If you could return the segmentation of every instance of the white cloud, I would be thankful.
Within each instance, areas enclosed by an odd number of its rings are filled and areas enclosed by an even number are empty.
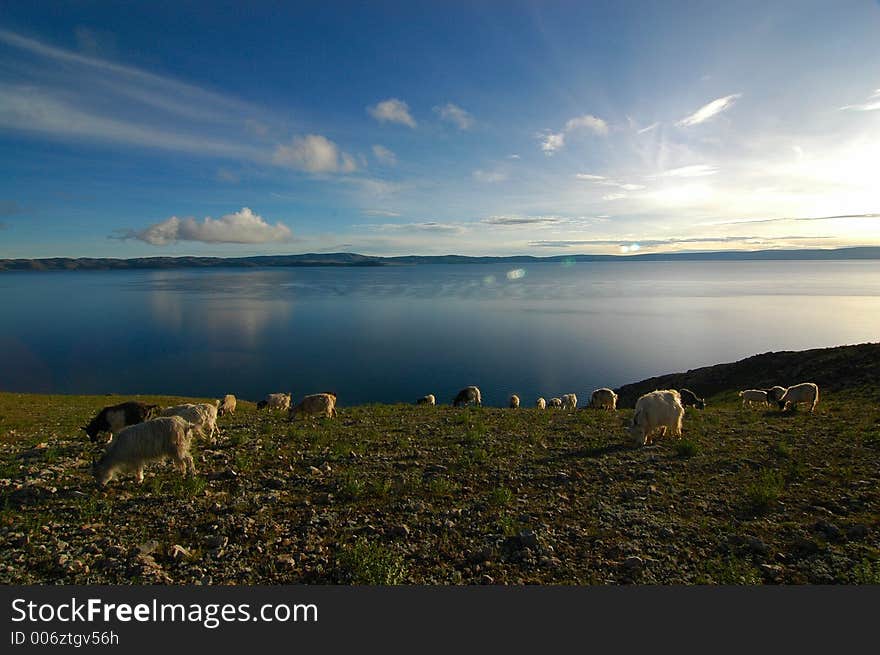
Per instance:
[[[462,108],[450,102],[442,106],[437,106],[432,109],[439,114],[440,118],[455,125],[461,130],[468,130],[475,122],[473,116],[468,112]]]
[[[193,217],[181,218],[174,216],[139,231],[130,230],[125,232],[119,238],[140,240],[155,246],[163,246],[182,241],[194,241],[213,244],[223,243],[253,244],[289,241],[292,235],[290,229],[280,222],[270,225],[261,217],[245,206],[240,211],[214,219],[207,217],[200,221]]]
[[[653,130],[659,126],[661,124],[658,122],[656,122],[644,128],[642,128],[637,130],[637,134],[643,134]]]
[[[549,156],[553,155],[557,151],[564,147],[565,143],[565,133],[545,133],[543,134],[539,134],[539,138],[542,140],[541,147],[545,154]]]
[[[397,158],[394,152],[384,146],[376,144],[371,147],[375,158],[380,162],[387,165],[395,165],[397,162]]]
[[[587,129],[599,135],[607,135],[609,130],[607,123],[602,119],[589,114],[586,114],[579,117],[573,118],[566,122],[565,131],[568,132],[579,129]]]
[[[474,179],[486,183],[495,183],[504,181],[508,179],[507,173],[498,170],[492,171],[487,171],[480,169],[478,169],[473,172]]]
[[[483,224],[497,226],[513,226],[536,225],[553,225],[565,222],[565,219],[555,216],[492,216],[479,221]]]
[[[566,140],[566,135],[582,129],[586,129],[600,136],[606,136],[609,131],[607,123],[602,119],[589,114],[584,115],[570,119],[566,123],[562,132],[554,132],[547,130],[540,132],[536,135],[541,142],[541,149],[547,156],[551,156],[564,147]]]
[[[458,224],[435,222],[437,221],[428,221],[417,223],[392,223],[364,225],[363,227],[373,231],[413,231],[455,234],[461,233],[465,231],[464,226]]]
[[[840,107],[840,110],[865,111],[871,111],[880,110],[880,89],[877,89],[872,93],[867,102],[859,104]]]
[[[718,173],[718,168],[711,165],[700,164],[696,165],[691,165],[667,170],[659,174],[662,177],[700,177],[712,175]]]
[[[677,122],[676,125],[683,127],[687,127],[699,124],[709,120],[720,113],[730,108],[736,100],[742,96],[741,92],[716,99],[703,106],[690,115]]]
[[[615,187],[623,190],[630,191],[640,190],[645,188],[645,186],[640,184],[622,182],[599,175],[580,173],[575,175],[576,179],[592,183],[597,185],[609,187]]]
[[[357,167],[353,158],[348,154],[340,151],[336,144],[323,136],[311,134],[304,137],[295,137],[290,145],[281,145],[277,146],[273,156],[273,162],[280,165],[311,173],[346,173],[353,172]]]
[[[402,124],[412,128],[416,127],[416,122],[411,115],[407,103],[396,98],[390,98],[367,108],[368,113],[379,122],[389,122]]]
[[[507,159],[516,160],[522,159],[520,158],[522,157],[518,154],[512,154],[508,156]]]
[[[375,216],[392,217],[396,217],[400,216],[400,213],[395,211],[378,209],[369,209],[361,211],[363,214],[368,215]]]

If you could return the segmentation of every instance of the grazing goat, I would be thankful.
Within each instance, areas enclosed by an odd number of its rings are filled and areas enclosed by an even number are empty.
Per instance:
[[[700,410],[706,409],[705,399],[699,397],[692,391],[688,389],[680,389],[679,392],[681,399],[682,405],[686,407],[688,406],[692,406]]]
[[[814,410],[819,401],[819,387],[814,383],[801,383],[788,388],[778,402],[780,410],[784,410],[790,405],[794,410],[800,404],[809,404],[811,414]]]
[[[616,405],[618,397],[614,391],[608,388],[601,388],[593,391],[590,398],[589,407],[594,408],[599,408],[609,410],[616,411]]]
[[[200,435],[205,436],[205,431],[207,428],[209,438],[213,441],[215,433],[219,435],[219,428],[217,424],[218,406],[210,403],[201,403],[197,404],[188,403],[166,408],[161,411],[161,416],[167,417],[172,416],[178,416],[190,423],[194,425],[194,428]]]
[[[100,432],[109,432],[108,442],[114,434],[127,426],[137,424],[149,419],[158,414],[159,406],[136,401],[130,401],[103,408],[88,424],[82,427],[92,442],[96,442]]]
[[[305,396],[301,402],[289,409],[288,417],[291,420],[300,415],[308,417],[315,416],[323,416],[330,418],[337,416],[337,412],[335,408],[336,400],[335,394],[329,393],[319,393]]]
[[[564,394],[561,399],[562,401],[562,408],[565,410],[574,410],[577,408],[577,404],[578,400],[576,394],[572,393]]]
[[[436,405],[436,400],[434,394],[428,394],[418,399],[416,402],[419,405],[428,405],[432,406]]]
[[[514,394],[513,393],[510,397],[509,402],[509,407],[514,409],[519,408],[520,404],[520,399],[518,395]]]
[[[743,406],[749,405],[750,407],[752,403],[759,403],[762,405],[767,405],[767,392],[763,390],[751,389],[741,391],[737,394],[743,399]]]
[[[144,476],[144,466],[148,463],[171,458],[183,475],[188,471],[194,475],[195,471],[193,459],[189,452],[194,426],[179,416],[157,418],[122,429],[110,444],[101,459],[93,465],[93,473],[99,486],[104,486],[118,474],[134,472],[137,482],[142,483]]]
[[[272,410],[278,410],[285,411],[289,410],[291,403],[291,393],[273,393],[267,395],[264,401],[258,403],[257,408],[259,409],[266,408]]]
[[[547,405],[546,401],[543,397],[539,397],[536,401],[536,408],[540,410],[545,410]]]
[[[563,404],[563,400],[557,397],[552,397],[554,398],[551,398],[548,404],[550,408],[562,408]]]
[[[471,404],[481,406],[481,393],[478,387],[472,385],[464,388],[458,392],[452,403],[454,407]]]
[[[786,392],[786,388],[781,386],[774,386],[766,390],[768,401],[771,402],[778,403],[778,402]]]
[[[220,403],[218,410],[218,416],[222,416],[226,414],[234,414],[237,405],[237,401],[235,396],[231,394],[226,394]]]
[[[671,432],[673,436],[681,437],[684,412],[679,392],[675,390],[657,390],[641,396],[637,402],[632,420],[628,428],[628,432],[636,446],[640,446],[653,443],[653,433],[658,430],[665,436],[666,432]]]

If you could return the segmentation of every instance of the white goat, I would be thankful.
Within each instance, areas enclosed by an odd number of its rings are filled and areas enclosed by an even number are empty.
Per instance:
[[[236,397],[231,394],[226,394],[222,400],[218,408],[218,417],[226,414],[234,414],[236,408],[237,402]]]
[[[658,430],[664,435],[668,432],[680,438],[682,433],[682,421],[685,412],[678,390],[656,390],[640,397],[637,402],[632,420],[628,429],[628,433],[632,438],[635,445],[639,446],[653,443],[653,433]]]
[[[565,410],[576,410],[578,401],[576,394],[572,393],[568,394],[564,394],[561,399],[562,401],[562,408]]]
[[[514,394],[510,396],[509,403],[509,407],[512,408],[519,408],[520,404],[520,398],[515,394]]]
[[[161,411],[161,416],[167,417],[172,416],[178,416],[193,424],[196,430],[203,436],[205,436],[205,430],[208,429],[208,437],[213,440],[216,432],[219,436],[219,428],[217,425],[217,416],[218,410],[217,405],[209,403],[201,403],[197,404],[188,403],[166,408]]]
[[[539,397],[536,402],[536,408],[541,410],[545,410],[547,405],[546,401],[543,397]]]
[[[789,405],[796,410],[797,404],[809,404],[811,414],[814,410],[819,401],[819,387],[814,383],[802,383],[789,387],[778,401],[779,406],[781,410],[785,410]]]
[[[743,399],[743,406],[749,405],[750,407],[752,403],[758,403],[762,405],[768,405],[767,392],[763,390],[751,389],[739,391],[738,395]]]
[[[598,408],[615,411],[618,397],[614,391],[608,388],[602,388],[592,391],[589,407],[594,408]]]
[[[170,458],[181,472],[195,474],[193,459],[189,452],[194,426],[179,416],[171,416],[158,418],[127,427],[118,433],[101,458],[93,467],[93,473],[99,485],[104,486],[118,474],[133,472],[140,484],[144,477],[144,466],[148,463]]]

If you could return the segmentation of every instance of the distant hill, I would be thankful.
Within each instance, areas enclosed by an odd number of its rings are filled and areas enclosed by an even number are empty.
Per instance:
[[[765,389],[775,385],[788,386],[802,382],[816,382],[822,390],[836,391],[867,385],[876,385],[880,377],[880,342],[800,351],[788,351],[770,352],[752,356],[736,362],[703,367],[680,373],[661,375],[617,388],[619,407],[633,407],[639,396],[652,390],[689,388],[701,396],[708,397],[718,393],[751,388]]]
[[[153,257],[124,259],[106,258],[74,258],[0,259],[0,271],[124,270],[139,269],[208,268],[220,267],[235,268],[276,267],[367,266],[392,266],[434,264],[543,263],[619,261],[738,261],[761,260],[819,260],[880,259],[880,247],[855,247],[854,248],[826,249],[699,252],[667,253],[648,253],[632,255],[592,255],[584,254],[541,257],[531,256],[477,257],[458,255],[424,256],[413,255],[389,257],[368,256],[355,253],[315,253],[242,257]]]

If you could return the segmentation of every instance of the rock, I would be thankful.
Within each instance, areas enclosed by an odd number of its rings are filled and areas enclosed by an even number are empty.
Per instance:
[[[385,532],[386,536],[393,538],[405,539],[409,536],[410,530],[407,525],[403,524],[388,527]]]
[[[482,576],[480,582],[484,585],[489,585],[494,584],[494,580],[491,576],[486,574]]]
[[[752,553],[760,555],[766,555],[769,550],[768,546],[759,538],[752,536],[747,536],[745,539],[745,547]]]
[[[842,531],[833,523],[821,520],[814,525],[814,531],[821,533],[828,539],[835,541],[840,540],[843,536]]]
[[[854,540],[860,540],[866,538],[870,534],[870,530],[867,525],[863,524],[856,524],[848,527],[846,534],[849,539]]]
[[[210,549],[219,549],[225,547],[228,543],[228,538],[224,535],[212,535],[207,537],[204,541],[205,546]]]
[[[622,570],[626,575],[633,576],[637,575],[644,569],[644,560],[638,556],[630,556],[622,562],[620,566]]]
[[[276,563],[280,565],[292,568],[296,567],[296,561],[293,555],[289,554],[281,554],[276,557]]]
[[[329,505],[332,501],[333,496],[329,493],[317,493],[313,498],[313,503],[316,505]]]
[[[206,477],[209,480],[229,480],[234,479],[238,477],[238,473],[234,469],[230,468],[227,468],[222,471],[218,472],[212,472],[207,474]]]
[[[324,473],[320,469],[314,466],[309,466],[309,470],[312,475],[317,477],[321,477]]]
[[[284,489],[285,485],[284,481],[278,478],[271,477],[263,480],[262,484],[263,488],[268,489],[277,490]]]
[[[158,549],[160,545],[158,541],[154,540],[150,540],[141,544],[137,547],[137,551],[141,554],[146,555],[150,555],[154,553]]]
[[[672,539],[675,535],[674,530],[668,527],[662,527],[659,532],[659,536],[664,539]]]
[[[188,559],[190,557],[190,553],[187,549],[182,546],[178,544],[174,544],[171,549],[170,556],[176,561],[180,561],[184,559]]]
[[[819,545],[814,541],[803,537],[795,540],[792,544],[792,549],[796,554],[803,555],[811,555],[819,552],[820,549]]]

